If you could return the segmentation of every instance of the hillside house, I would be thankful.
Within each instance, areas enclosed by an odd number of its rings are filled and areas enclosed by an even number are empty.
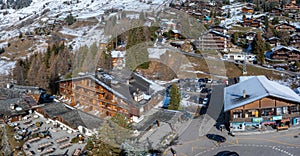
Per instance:
[[[247,13],[251,14],[254,13],[254,9],[252,7],[244,6],[244,8],[243,6],[241,10],[242,12],[243,13]]]
[[[300,34],[296,33],[298,34],[292,34],[290,37],[290,46],[297,47],[295,48],[300,48]]]
[[[290,32],[291,33],[296,31],[296,30],[295,26],[287,23],[282,23],[280,24],[274,26],[274,27],[277,31],[281,31]]]
[[[267,39],[266,38],[266,42],[269,42],[270,46],[276,46],[280,44],[280,39],[277,37],[271,37]]]
[[[225,34],[224,33],[212,30],[210,30],[204,33],[200,36],[198,41],[194,41],[193,44],[201,50],[213,50],[224,51],[228,51],[228,49],[230,46],[230,36]]]
[[[282,9],[278,8],[273,8],[270,12],[269,10],[270,16],[279,16],[283,15],[284,11]]]
[[[275,47],[270,51],[266,53],[267,58],[273,60],[289,61],[293,61],[300,60],[300,50],[293,47],[289,47],[283,46],[280,45]]]
[[[261,25],[260,20],[252,18],[247,18],[243,19],[243,21],[242,25],[245,27],[254,27],[259,28]]]

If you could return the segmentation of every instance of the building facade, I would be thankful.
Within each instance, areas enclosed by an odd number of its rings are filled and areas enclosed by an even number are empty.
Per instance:
[[[288,128],[292,125],[297,125],[300,121],[300,97],[289,88],[281,85],[276,82],[270,81],[264,76],[253,76],[255,77],[250,77],[238,83],[231,86],[225,88],[224,101],[224,111],[227,112],[227,119],[230,124],[230,131],[243,131],[247,129],[247,127],[258,127],[264,125],[271,125],[275,128],[280,129],[284,128]]]
[[[60,81],[60,93],[63,101],[72,106],[84,111],[103,118],[109,116],[114,116],[118,113],[121,113],[127,116],[133,121],[134,121],[140,117],[148,110],[152,108],[157,104],[156,102],[161,98],[157,92],[151,88],[149,82],[146,81],[138,75],[134,74],[133,77],[125,81],[121,82],[115,79],[115,77],[107,74],[103,74],[99,75],[87,75],[75,78]],[[158,85],[157,89],[162,89],[164,88]]]
[[[293,47],[277,46],[275,47],[271,50],[272,51],[266,53],[267,57],[273,60],[291,61],[295,61],[300,60],[300,50]]]
[[[230,46],[230,36],[226,35],[226,30],[223,34],[223,32],[213,31],[215,30],[211,30],[207,32],[202,34],[199,38],[199,41],[194,41],[195,45],[197,45],[200,50],[213,50],[224,51],[226,52]]]

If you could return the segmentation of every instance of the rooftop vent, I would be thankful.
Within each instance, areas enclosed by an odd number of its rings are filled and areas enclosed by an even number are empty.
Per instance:
[[[243,90],[243,98],[245,99],[247,97],[246,94],[246,90]]]

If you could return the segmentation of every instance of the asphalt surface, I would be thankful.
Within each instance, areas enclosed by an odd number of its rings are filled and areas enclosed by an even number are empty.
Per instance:
[[[179,144],[172,147],[180,156],[190,156],[194,155],[201,156],[213,156],[223,151],[234,151],[243,156],[251,156],[255,155],[260,156],[295,156],[300,156],[300,130],[298,129],[279,132],[275,132],[267,134],[252,135],[242,136],[236,136],[234,137],[230,136],[225,132],[220,132],[214,128],[208,133],[218,134],[223,136],[228,140],[224,143],[218,144],[217,142],[210,140],[205,136],[198,137],[194,137],[194,139],[186,140],[182,140]],[[167,150],[166,155],[171,156],[171,152]]]

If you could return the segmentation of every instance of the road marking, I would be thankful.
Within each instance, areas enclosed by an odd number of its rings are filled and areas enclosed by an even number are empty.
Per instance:
[[[228,143],[232,145],[234,145],[236,144],[230,141],[225,142]]]
[[[183,153],[182,153],[179,155],[188,156],[187,154]]]
[[[278,138],[282,137],[289,136],[297,135],[298,133],[299,132],[296,133],[288,134],[276,136],[272,136],[272,138]]]
[[[251,147],[263,147],[270,148],[276,151],[281,152],[289,156],[293,156],[293,154],[286,151],[282,149],[276,148],[279,146],[267,146],[263,145],[251,144],[238,144],[240,145],[235,145],[221,146],[214,148],[209,149],[201,152],[195,155],[196,156],[200,156],[205,153],[212,151],[216,149],[216,150],[221,148],[232,147],[246,146]],[[283,145],[282,147],[284,148]]]
[[[258,138],[238,138],[241,140],[242,139],[247,140],[251,140],[264,141],[276,143],[283,145],[291,146],[300,147],[300,145],[296,144],[292,144],[288,143],[275,140],[266,139]]]

